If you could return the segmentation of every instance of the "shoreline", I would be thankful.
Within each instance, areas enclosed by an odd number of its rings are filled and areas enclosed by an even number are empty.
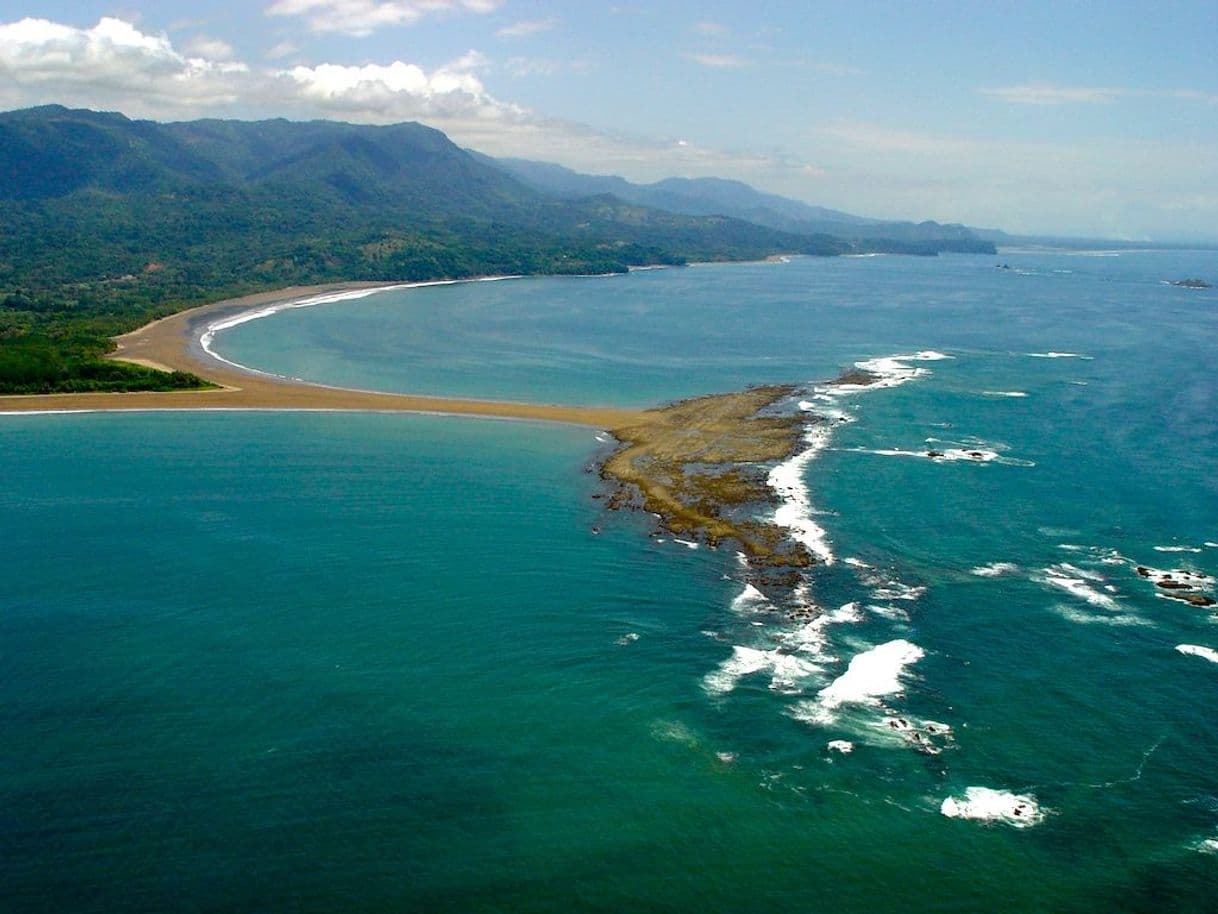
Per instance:
[[[114,338],[116,349],[106,357],[162,370],[190,372],[218,386],[212,389],[162,392],[146,391],[0,395],[0,413],[69,413],[76,412],[214,410],[305,410],[397,412],[556,422],[611,430],[646,421],[641,410],[406,394],[336,387],[281,377],[227,361],[209,349],[210,335],[239,323],[234,318],[258,319],[318,297],[376,293],[393,289],[513,278],[504,276],[408,283],[357,281],[291,287],[218,301],[170,315]]]

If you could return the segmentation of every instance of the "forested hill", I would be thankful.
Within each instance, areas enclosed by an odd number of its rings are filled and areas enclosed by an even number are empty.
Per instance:
[[[198,302],[283,285],[339,280],[415,280],[497,274],[621,272],[632,265],[757,258],[777,252],[831,255],[860,250],[895,250],[818,233],[790,232],[723,215],[675,213],[602,194],[571,199],[539,190],[457,146],[439,131],[414,123],[372,127],[330,122],[204,120],[169,124],[131,120],[120,114],[48,106],[0,114],[0,392],[28,392],[196,383],[190,379],[170,379],[101,361],[111,336]]]

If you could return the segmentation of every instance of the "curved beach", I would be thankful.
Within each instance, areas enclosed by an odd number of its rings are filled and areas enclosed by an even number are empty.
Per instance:
[[[643,414],[636,410],[411,395],[333,387],[273,376],[231,364],[213,355],[203,344],[203,336],[217,323],[251,311],[270,309],[318,295],[387,288],[386,283],[350,282],[289,288],[224,300],[174,314],[116,338],[117,350],[109,357],[165,370],[189,371],[219,386],[215,389],[189,391],[62,394],[0,396],[0,412],[155,410],[219,409],[224,410],[332,410],[431,413],[556,422],[611,429],[640,423]]]

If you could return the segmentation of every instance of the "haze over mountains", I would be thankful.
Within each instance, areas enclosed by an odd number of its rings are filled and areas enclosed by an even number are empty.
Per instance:
[[[724,215],[794,234],[826,234],[852,241],[884,239],[894,244],[924,245],[937,251],[954,251],[970,253],[993,253],[993,246],[967,226],[926,221],[918,223],[878,220],[808,204],[787,197],[761,192],[743,182],[719,178],[670,178],[651,184],[634,184],[620,177],[582,174],[559,165],[513,158],[492,159],[481,155],[482,160],[497,166],[536,189],[570,200],[605,193],[631,203],[689,215]],[[911,248],[910,253],[931,253]]]

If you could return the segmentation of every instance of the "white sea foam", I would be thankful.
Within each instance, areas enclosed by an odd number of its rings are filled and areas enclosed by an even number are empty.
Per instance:
[[[732,612],[741,613],[757,612],[773,608],[767,599],[753,584],[746,584],[742,592],[733,599],[731,606]]]
[[[834,739],[827,742],[827,749],[843,754],[848,754],[854,751],[855,746],[853,742],[843,739]]]
[[[639,640],[640,636],[637,632],[629,632],[616,639],[615,644],[623,647]]]
[[[791,536],[823,564],[831,565],[835,559],[827,539],[826,531],[813,520],[810,495],[803,475],[807,466],[827,444],[830,432],[823,426],[812,426],[803,438],[808,447],[788,460],[772,468],[767,476],[767,483],[782,501],[775,511],[773,523],[790,531]]]
[[[834,558],[825,530],[813,520],[813,512],[809,493],[803,477],[808,465],[830,442],[834,422],[849,422],[854,420],[848,412],[834,406],[841,397],[868,390],[897,386],[927,373],[927,369],[913,366],[908,363],[944,360],[952,356],[933,350],[922,351],[855,362],[855,367],[875,375],[875,380],[865,384],[837,384],[815,387],[810,397],[799,401],[799,409],[816,413],[822,421],[809,427],[804,436],[805,449],[771,469],[766,482],[781,500],[772,522],[790,531],[790,535],[823,564],[833,564]]]
[[[1208,647],[1198,645],[1184,644],[1180,644],[1174,649],[1183,654],[1197,656],[1218,664],[1218,651]]]
[[[1113,597],[1096,589],[1091,584],[1106,582],[1104,577],[1096,572],[1080,568],[1068,563],[1059,563],[1042,570],[1041,574],[1033,579],[1068,592],[1073,596],[1094,605],[1114,612],[1119,610],[1119,605]]]
[[[872,597],[879,600],[916,601],[926,592],[927,587],[905,584],[895,580],[888,580],[872,591]]]
[[[1094,357],[1088,355],[1070,352],[1047,351],[1049,352],[1039,352],[1025,353],[1028,357],[1049,359],[1076,358],[1086,360],[1090,360]]]
[[[658,719],[653,721],[650,729],[653,736],[658,740],[686,745],[691,747],[699,745],[700,740],[697,734],[686,724],[680,721]]]
[[[685,546],[690,549],[698,549],[699,545],[697,542],[674,537],[672,542]]]
[[[812,655],[817,663],[833,662],[836,658],[829,654],[829,629],[836,625],[859,623],[863,618],[857,602],[850,602],[843,605],[836,610],[823,612],[807,622],[793,629],[777,633],[775,638],[789,650]]]
[[[877,601],[916,601],[926,592],[926,586],[911,585],[889,577],[860,559],[851,556],[845,563],[856,569],[860,582],[870,589],[870,596]],[[867,607],[873,610],[877,607]]]
[[[937,449],[915,450],[892,448],[883,449],[877,448],[851,448],[846,450],[855,453],[862,453],[881,456],[928,459],[935,463],[948,462],[960,462],[984,464],[995,463],[1009,466],[1034,467],[1036,462],[1020,458],[1008,457],[991,448],[969,446]]]
[[[1200,553],[1204,550],[1200,547],[1176,545],[1170,546],[1160,546],[1152,547],[1156,551],[1166,553]]]
[[[948,817],[990,822],[998,822],[1020,828],[1033,826],[1043,821],[1044,815],[1035,797],[982,787],[968,787],[963,797],[948,797],[941,803],[940,812]]]
[[[1052,608],[1055,613],[1065,619],[1078,624],[1119,627],[1153,626],[1154,623],[1134,613],[1109,612],[1100,614],[1088,612],[1077,607],[1063,604],[1056,604]]]
[[[981,393],[985,396],[1004,398],[1025,398],[1029,395],[1023,391],[994,391],[988,390]]]
[[[907,622],[911,619],[907,610],[893,605],[885,604],[867,604],[866,609],[873,614],[897,622]]]
[[[1018,565],[1008,562],[995,562],[987,565],[975,567],[970,570],[971,574],[981,577],[996,577],[1018,573],[1020,569]]]
[[[734,690],[741,679],[747,676],[759,673],[768,673],[771,678],[769,689],[785,693],[798,693],[806,679],[820,671],[819,667],[805,659],[777,649],[767,650],[736,645],[731,656],[722,662],[717,669],[703,677],[703,688],[712,695],[726,694]]]
[[[1189,590],[1193,589],[1210,590],[1215,586],[1215,579],[1209,575],[1188,569],[1179,568],[1167,570],[1138,565],[1136,571],[1138,575],[1154,584],[1172,583],[1184,586],[1175,589]],[[1160,586],[1161,590],[1169,590],[1174,588],[1164,588]]]
[[[230,365],[260,374],[264,373],[232,361],[217,354],[213,348],[215,338],[218,333],[244,323],[268,317],[283,311],[360,299],[387,291],[447,285],[470,282],[485,282],[519,278],[514,276],[494,276],[465,280],[438,280],[422,282],[389,284],[367,288],[346,290],[319,294],[251,309],[210,323],[199,338],[200,347],[213,358]]]
[[[852,658],[845,672],[817,694],[815,701],[802,702],[795,712],[799,718],[818,723],[831,722],[835,716],[834,712],[843,705],[876,705],[883,696],[900,692],[903,687],[901,679],[907,668],[925,656],[923,649],[905,639],[896,639],[859,654]]]
[[[865,384],[847,384],[835,385],[834,389],[841,392],[855,392],[865,390],[897,387],[929,373],[928,369],[912,366],[907,363],[914,362],[937,361],[953,357],[930,349],[917,352],[877,358],[856,362],[854,366],[875,376],[875,380]]]
[[[931,755],[939,755],[944,748],[939,743],[950,745],[953,741],[952,729],[949,725],[933,721],[925,721],[915,722],[906,717],[888,716],[873,725],[872,729],[879,732],[886,741],[895,737],[899,742],[924,754]]]

